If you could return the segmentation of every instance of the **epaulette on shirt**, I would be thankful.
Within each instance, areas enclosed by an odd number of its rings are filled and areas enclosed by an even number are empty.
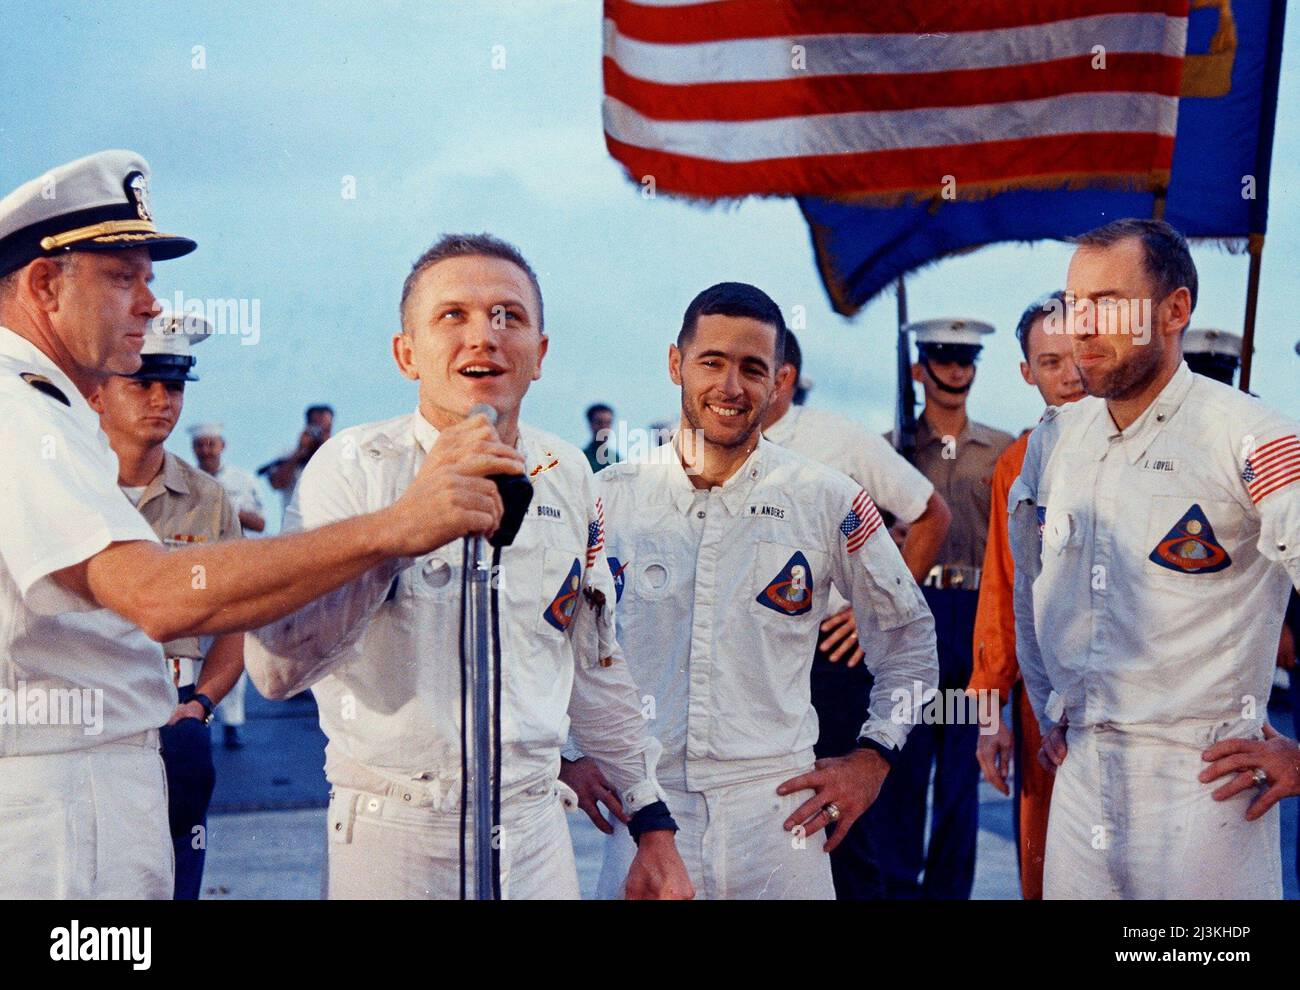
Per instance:
[[[618,481],[636,476],[641,465],[636,462],[623,461],[606,466],[597,474],[597,479],[607,483]]]
[[[25,382],[38,391],[50,397],[66,406],[71,407],[70,401],[63,391],[48,378],[42,375],[32,372],[23,372],[19,375]]]

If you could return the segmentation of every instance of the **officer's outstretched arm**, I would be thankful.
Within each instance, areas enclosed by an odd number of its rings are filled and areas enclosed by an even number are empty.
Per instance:
[[[165,641],[187,635],[211,635],[249,630],[275,621],[392,558],[417,556],[471,533],[491,533],[499,523],[503,507],[489,474],[521,472],[523,464],[518,453],[497,441],[485,418],[479,415],[444,431],[411,484],[393,506],[302,533],[255,541],[241,541],[168,551],[143,541],[113,543],[79,563],[51,574],[65,590],[123,615],[156,640]]]

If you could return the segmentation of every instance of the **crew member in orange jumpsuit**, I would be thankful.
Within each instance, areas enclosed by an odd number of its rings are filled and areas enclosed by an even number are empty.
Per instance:
[[[981,734],[977,746],[977,758],[984,778],[1004,794],[1010,794],[1007,781],[1009,768],[1014,762],[1015,819],[1022,894],[1025,899],[1042,899],[1043,861],[1053,778],[1036,759],[1041,743],[1037,722],[1023,686],[1016,657],[1013,601],[1014,571],[1008,533],[1008,494],[1023,465],[1030,431],[1026,430],[997,460],[992,479],[992,505],[974,631],[974,664],[969,690],[997,691],[1000,701],[1009,698],[1014,730],[1000,720],[995,733]],[[1015,330],[1024,355],[1019,370],[1027,383],[1037,387],[1047,405],[1060,405],[1078,400],[1086,395],[1072,355],[1072,337],[1068,334],[1062,293],[1058,292],[1029,306]]]

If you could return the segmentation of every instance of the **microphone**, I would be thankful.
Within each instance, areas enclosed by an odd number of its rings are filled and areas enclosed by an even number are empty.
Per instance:
[[[496,486],[504,507],[501,523],[489,542],[494,548],[510,546],[517,535],[530,505],[535,490],[528,478],[522,474],[497,474],[487,476]],[[492,426],[496,427],[499,414],[493,406],[485,403],[477,403],[470,409],[469,416],[484,415]]]
[[[485,403],[476,403],[470,410],[467,418],[482,414],[486,417],[491,425],[495,428],[498,421],[499,415],[495,407]]]

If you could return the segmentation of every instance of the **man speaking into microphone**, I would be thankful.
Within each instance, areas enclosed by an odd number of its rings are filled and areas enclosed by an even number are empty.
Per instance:
[[[285,519],[285,529],[310,529],[390,504],[399,498],[437,441],[439,449],[497,439],[518,458],[518,472],[530,480],[534,492],[518,534],[494,559],[488,620],[498,678],[493,707],[499,816],[492,849],[500,895],[512,899],[578,897],[578,882],[558,778],[561,747],[569,732],[617,788],[639,846],[626,881],[630,897],[687,898],[693,894],[654,771],[660,748],[647,729],[635,687],[614,634],[615,585],[604,554],[603,514],[585,456],[567,442],[519,423],[519,407],[547,352],[540,286],[530,266],[515,248],[487,234],[444,236],[416,261],[401,291],[401,328],[391,342],[401,375],[419,382],[418,408],[413,413],[336,433],[307,465]],[[464,643],[468,547],[449,544],[407,563],[395,578],[375,571],[248,637],[245,663],[259,691],[280,699],[312,686],[327,739],[326,771],[330,786],[328,884],[330,898],[454,898],[473,891],[474,859],[467,723],[473,675]],[[497,419],[475,411],[476,406],[492,407]]]

